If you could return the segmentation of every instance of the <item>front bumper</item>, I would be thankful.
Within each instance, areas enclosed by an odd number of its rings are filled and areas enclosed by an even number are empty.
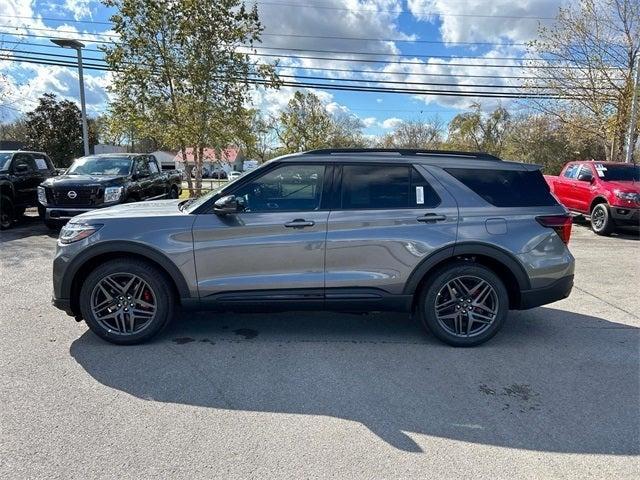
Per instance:
[[[632,208],[624,206],[611,206],[610,209],[611,215],[613,219],[617,225],[629,225],[640,226],[640,208]]]
[[[574,282],[574,275],[569,275],[559,279],[550,285],[542,288],[520,291],[520,304],[519,309],[522,310],[529,309],[564,299],[570,295]]]

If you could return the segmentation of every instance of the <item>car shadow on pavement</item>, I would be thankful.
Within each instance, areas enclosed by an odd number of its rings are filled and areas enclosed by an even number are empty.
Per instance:
[[[45,226],[44,222],[37,215],[25,215],[16,221],[10,229],[0,231],[0,242],[15,240],[36,236],[41,236],[45,235],[57,239],[59,235],[59,231],[52,230]]]
[[[407,452],[422,452],[417,434],[488,445],[540,451],[625,455],[637,454],[640,450],[638,328],[553,308],[540,308],[525,312],[513,312],[504,330],[484,346],[470,349],[451,348],[436,341],[405,316],[394,314],[357,315],[320,313],[244,314],[205,315],[185,313],[155,343],[130,347],[112,346],[86,331],[70,348],[71,355],[96,381],[144,400],[244,411],[329,416],[361,423],[389,444]]]

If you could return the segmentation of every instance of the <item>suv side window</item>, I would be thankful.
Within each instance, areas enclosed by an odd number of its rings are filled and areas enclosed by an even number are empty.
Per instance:
[[[49,171],[53,169],[48,158],[43,155],[39,154],[32,154],[32,156],[35,162],[36,166],[39,171]]]
[[[317,164],[309,164],[305,165],[284,165],[274,169],[257,178],[242,185],[232,193],[243,203],[245,212],[284,211],[312,211],[320,208],[324,177],[325,166]]]
[[[386,209],[432,207],[439,205],[440,200],[436,193],[420,173],[413,166],[383,165],[344,165],[342,176],[342,209]]]
[[[13,162],[13,167],[14,173],[19,165],[26,165],[31,173],[36,170],[34,161],[30,155],[26,154],[15,154]]]

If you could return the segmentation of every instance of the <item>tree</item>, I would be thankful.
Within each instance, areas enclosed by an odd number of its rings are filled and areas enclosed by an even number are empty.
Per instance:
[[[0,124],[0,140],[8,140],[18,142],[25,144],[27,143],[27,128],[25,120],[23,116],[22,116],[11,122]]]
[[[427,121],[409,120],[403,121],[391,132],[384,135],[380,140],[379,145],[383,148],[399,148],[422,149],[435,149],[439,147],[443,139],[443,124],[437,116]]]
[[[276,127],[277,136],[282,144],[281,153],[290,153],[321,148],[350,148],[361,147],[366,144],[362,131],[362,122],[356,117],[344,113],[335,115],[330,114],[319,98],[311,92],[305,93],[296,91],[293,97],[288,103],[286,109],[281,112]]]
[[[622,160],[629,123],[634,77],[633,72],[640,50],[640,2],[636,0],[580,0],[576,4],[559,10],[557,20],[552,27],[540,27],[538,39],[529,45],[532,55],[546,60],[534,60],[532,66],[545,66],[553,68],[533,68],[526,73],[537,78],[528,81],[533,86],[564,98],[566,100],[536,100],[533,104],[542,112],[553,115],[561,122],[576,130],[580,135],[596,139],[601,143],[608,160]]]
[[[46,152],[57,167],[68,167],[73,159],[83,155],[81,112],[75,103],[67,100],[58,100],[54,94],[46,93],[39,100],[39,105],[32,111],[25,114],[26,140],[27,148],[40,151]],[[95,144],[95,138],[90,138],[90,145]]]
[[[483,114],[480,104],[474,103],[471,107],[471,111],[456,115],[450,122],[447,146],[461,150],[472,150],[490,153],[496,155],[500,155],[510,127],[510,114],[506,109],[500,106],[489,114]]]
[[[169,146],[180,150],[185,159],[187,147],[193,147],[196,178],[195,190],[200,190],[204,147],[211,147],[221,150],[238,139],[240,125],[246,126],[244,105],[247,99],[250,87],[249,78],[267,87],[278,87],[278,80],[273,67],[259,63],[249,55],[255,42],[259,42],[262,29],[255,4],[250,10],[239,0],[220,0],[213,2],[200,2],[192,0],[104,0],[105,4],[118,10],[111,18],[115,32],[119,35],[117,44],[105,48],[107,62],[116,71],[111,89],[116,97],[111,110],[125,125],[129,125],[144,136],[158,139]],[[187,165],[189,188],[193,196],[194,190],[191,180],[191,165]]]

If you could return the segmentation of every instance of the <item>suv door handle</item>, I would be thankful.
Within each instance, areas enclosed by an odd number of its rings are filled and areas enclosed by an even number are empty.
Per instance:
[[[299,228],[310,227],[315,225],[315,222],[311,221],[307,221],[303,219],[296,219],[292,221],[285,223],[284,226],[288,228]]]
[[[433,213],[428,213],[421,217],[417,217],[417,221],[419,222],[426,223],[431,223],[439,221],[443,221],[446,220],[446,216],[444,215],[437,214]]]

